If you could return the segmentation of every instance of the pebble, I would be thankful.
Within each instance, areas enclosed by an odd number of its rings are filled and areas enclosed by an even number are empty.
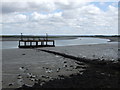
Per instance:
[[[41,87],[44,83],[45,85],[45,82],[41,82],[40,85]]]
[[[23,67],[18,68],[21,70],[22,70],[25,68]]]
[[[103,75],[105,75],[105,73],[100,73]]]
[[[32,81],[35,81],[35,79],[33,78],[29,79]]]
[[[22,76],[20,75],[19,74],[17,79],[22,79]]]
[[[55,57],[59,57],[57,54]]]
[[[111,61],[115,61],[115,59],[111,59]]]
[[[86,58],[86,56],[81,56],[84,58]]]
[[[64,63],[67,63],[65,60]]]
[[[67,67],[67,63],[66,65],[65,63],[63,67]]]
[[[23,87],[32,87],[32,85],[24,84]]]
[[[72,65],[70,65],[70,67],[75,67]]]
[[[27,70],[29,70],[24,68],[25,67],[20,67],[19,69],[24,72]]]
[[[60,68],[58,68],[57,71],[58,73],[60,70]]]
[[[51,73],[52,71],[52,70],[47,68],[48,69],[44,72],[48,73]]]
[[[23,80],[24,79],[18,79],[18,83],[20,86],[24,85]]]
[[[61,78],[59,79],[64,79],[64,76],[63,75],[59,75],[57,76]]]
[[[30,78],[32,75],[32,73],[27,73],[27,74]]]
[[[82,75],[84,73],[82,72],[78,73]]]
[[[43,75],[40,77],[47,79],[49,78],[49,76],[45,76]]]
[[[21,55],[25,55],[27,54],[23,54]]]
[[[13,83],[9,83],[9,86],[13,86],[15,84]]]

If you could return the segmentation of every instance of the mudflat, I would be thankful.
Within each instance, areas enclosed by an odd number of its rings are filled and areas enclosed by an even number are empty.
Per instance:
[[[105,44],[85,45],[70,46],[58,47],[41,48],[33,49],[3,49],[2,52],[2,77],[3,81],[2,82],[3,90],[7,88],[8,89],[9,88],[21,90],[33,89],[34,90],[40,90],[37,88],[120,88],[120,72],[119,51],[118,42],[109,42]],[[96,62],[94,63],[89,63],[91,62]],[[105,62],[103,63],[98,63],[100,62]],[[85,62],[88,61],[89,59],[89,62]]]

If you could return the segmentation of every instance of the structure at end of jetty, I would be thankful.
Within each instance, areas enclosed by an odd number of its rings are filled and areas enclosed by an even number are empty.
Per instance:
[[[46,37],[42,39],[38,38],[37,40],[36,38],[28,39],[30,38],[24,39],[22,34],[21,32],[21,40],[20,38],[18,47],[21,48],[32,48],[45,47],[55,47],[55,41],[54,40],[50,40],[49,41],[48,36],[46,33]]]

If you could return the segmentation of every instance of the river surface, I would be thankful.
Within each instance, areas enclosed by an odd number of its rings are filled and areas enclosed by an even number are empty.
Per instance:
[[[86,37],[82,37],[80,38],[73,39],[59,40],[61,39],[57,40],[56,38],[55,42],[55,46],[65,46],[78,45],[82,45],[95,44],[101,44],[106,43],[110,40],[109,39],[105,39],[95,38],[88,37],[90,38]],[[0,49],[7,49],[14,48],[18,48],[18,41],[0,41]]]

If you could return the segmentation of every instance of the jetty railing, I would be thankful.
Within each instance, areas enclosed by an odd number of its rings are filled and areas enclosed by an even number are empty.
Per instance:
[[[28,38],[26,39],[24,39],[22,33],[21,34],[21,40],[19,40],[19,44],[18,47],[21,48],[31,48],[44,47],[55,47],[55,41],[53,40],[49,40],[47,35],[46,38],[42,40],[41,39],[37,39],[37,41],[34,37],[32,40]],[[22,43],[22,44],[21,45],[21,43]]]

